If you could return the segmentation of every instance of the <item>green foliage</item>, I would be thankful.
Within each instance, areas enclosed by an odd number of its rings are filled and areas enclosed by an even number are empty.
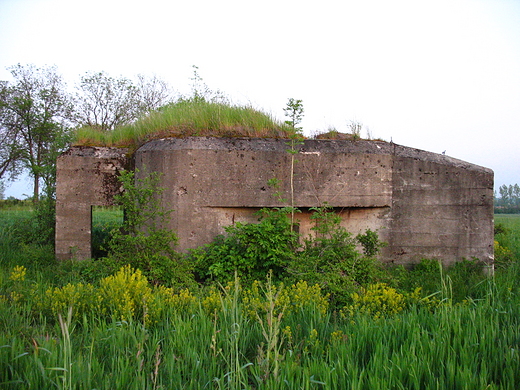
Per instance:
[[[54,247],[56,219],[56,209],[55,211],[56,203],[54,193],[49,194],[49,191],[44,191],[48,194],[41,198],[39,202],[35,206],[34,220],[35,224],[34,229],[35,235],[34,242],[40,244],[46,244]],[[54,187],[51,191],[54,192]]]
[[[516,214],[505,215],[503,214],[499,214],[495,216],[495,259],[497,266],[504,269],[508,269],[516,263],[514,260],[520,258],[520,217]]]
[[[41,182],[48,188],[54,187],[56,157],[63,151],[69,140],[69,129],[66,123],[70,116],[71,105],[61,78],[58,74],[55,67],[37,68],[31,65],[26,66],[18,65],[9,68],[14,81],[10,83],[6,82],[0,84],[0,137],[2,141],[0,147],[0,179],[7,173],[13,179],[25,170],[33,178],[33,200],[37,202],[40,195],[40,188]]]
[[[92,207],[92,229],[91,233],[92,247],[92,257],[96,259],[106,256],[108,243],[111,237],[111,232],[115,230],[120,229],[123,222],[123,212],[122,208],[118,206],[110,207],[100,207]]]
[[[451,299],[455,302],[462,302],[467,299],[481,299],[485,297],[488,292],[486,282],[488,277],[484,272],[484,264],[477,259],[474,258],[469,260],[465,259],[448,266],[445,272],[451,287]]]
[[[389,283],[400,291],[404,292],[413,291],[418,288],[421,288],[421,293],[425,296],[434,295],[443,300],[447,300],[453,303],[458,303],[470,300],[483,299],[488,294],[486,281],[488,277],[484,271],[484,264],[477,259],[464,259],[447,266],[443,266],[441,262],[435,259],[422,259],[419,263],[415,265],[409,270],[404,269],[404,267],[400,266],[390,268],[389,272],[393,277]]]
[[[226,286],[197,291],[153,285],[140,271],[127,267],[94,281],[81,280],[81,275],[88,275],[83,268],[72,268],[72,262],[53,264],[52,270],[66,280],[65,272],[75,272],[66,284],[49,286],[49,274],[40,274],[36,254],[31,265],[12,263],[6,267],[7,244],[1,247],[0,290],[0,387],[18,389],[91,388],[182,388],[187,389],[214,388],[298,389],[302,388],[353,389],[392,388],[430,389],[444,388],[463,389],[515,389],[520,381],[520,327],[520,270],[516,247],[520,219],[502,216],[500,220],[509,230],[496,236],[501,246],[513,253],[513,261],[490,278],[485,278],[477,260],[465,260],[443,269],[436,260],[424,260],[412,270],[397,267],[391,285],[372,281],[351,291],[350,299],[341,310],[331,304],[324,287],[305,281],[279,283],[263,279],[243,286],[237,278]],[[338,218],[319,209],[321,226],[312,232],[330,240],[337,225],[330,223],[330,231],[321,227]],[[0,243],[20,244],[10,240],[12,229],[0,230]],[[418,278],[423,282],[431,280],[429,294],[415,283]],[[2,217],[0,228],[11,224]]]
[[[326,295],[318,287],[302,282],[292,285],[275,284],[268,279],[244,288],[237,279],[224,287],[198,295],[149,284],[140,271],[126,267],[97,284],[76,283],[43,291],[33,286],[24,267],[15,267],[1,280],[0,302],[0,375],[3,388],[50,389],[61,385],[73,388],[174,388],[197,389],[206,387],[227,388],[283,389],[316,388],[339,389],[347,388],[480,389],[489,388],[514,389],[520,380],[519,332],[520,296],[515,290],[504,296],[494,293],[502,287],[495,284],[490,292],[495,297],[458,305],[444,305],[434,308],[414,303],[423,300],[418,291],[404,293],[385,284],[371,284],[362,289],[339,315],[331,314]]]
[[[385,242],[380,241],[379,237],[377,233],[369,229],[368,228],[364,234],[357,234],[356,238],[363,248],[363,252],[365,256],[372,257],[377,255],[380,251],[382,247],[386,246]]]
[[[47,246],[52,248],[54,245],[55,219],[55,200],[44,197],[37,204],[32,207],[20,212],[18,216],[10,221],[6,221],[9,227],[12,240],[17,242],[11,243],[17,247],[21,245],[29,246],[33,245],[38,246]]]
[[[278,280],[287,280],[290,284],[305,281],[312,285],[316,284],[332,297],[334,303],[338,305],[345,304],[350,298],[350,294],[361,286],[378,279],[382,271],[375,259],[370,256],[362,256],[357,250],[357,241],[340,225],[341,219],[330,207],[313,208],[311,218],[315,223],[313,236],[302,238],[293,229],[289,216],[293,209],[288,207],[280,209],[263,210],[259,222],[247,224],[239,223],[226,228],[226,235],[220,236],[207,246],[191,251],[188,261],[195,263],[197,277],[203,281],[217,281],[224,284],[231,280],[236,271],[243,281],[250,281],[263,278],[270,270]],[[367,233],[374,244],[381,245],[374,233]]]
[[[496,239],[494,242],[494,246],[495,268],[508,268],[513,262],[515,258],[514,254],[509,248],[502,246]]]
[[[509,229],[502,223],[496,223],[494,227],[494,234],[495,236],[509,233]]]
[[[441,289],[441,283],[440,278],[442,274],[442,267],[438,260],[432,259],[422,259],[419,263],[415,264],[408,272],[402,273],[403,278],[399,283],[399,287],[407,292],[421,286],[425,294],[430,294],[439,292]]]
[[[36,270],[40,271],[54,267],[56,263],[53,245],[45,242],[39,234],[38,226],[38,222],[35,217],[34,206],[32,202],[28,202],[21,206],[19,205],[12,209],[0,209],[0,264],[5,267],[10,267],[18,265],[22,265],[31,270]],[[49,270],[49,277],[54,274]]]
[[[321,207],[316,207],[310,208],[310,211],[313,212],[310,218],[314,223],[314,226],[310,229],[315,232],[317,238],[319,239],[329,237],[332,233],[336,231],[341,221],[341,217],[336,213],[334,212],[333,208],[326,204]]]
[[[301,133],[302,128],[298,126],[301,122],[303,118],[303,114],[304,112],[302,100],[298,99],[290,98],[287,103],[286,108],[284,108],[285,116],[289,118],[285,123],[293,129],[295,133]]]
[[[341,218],[332,208],[326,206],[312,209],[313,213],[310,219],[314,221],[313,231],[315,235],[304,239],[303,249],[287,268],[292,278],[305,280],[312,284],[319,284],[325,293],[329,293],[334,304],[341,306],[349,302],[351,293],[363,285],[373,282],[378,279],[380,270],[374,258],[369,256],[362,256],[357,250],[356,241],[346,229],[340,225]]]
[[[124,209],[125,215],[122,227],[113,231],[112,236],[108,244],[108,257],[122,265],[129,264],[133,267],[139,269],[152,281],[169,285],[188,286],[192,284],[192,270],[190,264],[177,254],[173,248],[177,240],[176,234],[166,227],[170,212],[161,207],[160,197],[162,190],[158,185],[160,178],[158,174],[152,173],[142,178],[136,179],[133,171],[121,172],[120,180],[124,189],[123,193],[117,196],[116,199]]]
[[[292,231],[289,216],[290,208],[268,210],[270,209],[261,209],[259,224],[244,224],[239,222],[232,226],[226,227],[226,235],[217,237],[211,244],[191,252],[189,260],[195,262],[197,274],[201,280],[211,279],[224,283],[232,279],[236,270],[243,280],[250,281],[257,279],[263,279],[271,269],[276,276],[281,275],[288,263],[295,254],[295,250],[298,244],[298,235]]]
[[[509,185],[510,186],[504,185],[500,186],[499,189],[500,198],[497,197],[495,191],[495,197],[494,201],[495,209],[495,213],[504,214],[516,214],[520,213],[520,188],[519,184]]]

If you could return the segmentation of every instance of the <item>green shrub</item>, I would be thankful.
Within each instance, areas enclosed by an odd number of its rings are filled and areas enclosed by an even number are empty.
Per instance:
[[[69,283],[81,282],[84,283],[97,283],[103,278],[112,275],[121,268],[121,264],[113,259],[106,257],[105,258],[93,259],[79,261],[75,260],[65,261],[60,261],[59,267],[56,267],[52,281],[55,284],[60,286]]]
[[[364,234],[358,234],[356,237],[357,241],[362,245],[365,256],[371,257],[375,256],[380,252],[381,248],[386,247],[387,243],[380,241],[378,234],[370,229],[367,229]]]
[[[290,214],[295,210],[290,207],[280,209],[262,209],[259,223],[244,224],[240,223],[226,228],[226,235],[220,236],[207,246],[191,251],[188,259],[196,264],[196,274],[201,281],[217,281],[224,284],[232,279],[236,271],[243,282],[249,283],[254,280],[262,280],[270,270],[276,279],[285,281],[289,284],[305,281],[312,285],[319,285],[325,293],[330,295],[336,304],[345,304],[350,298],[350,294],[361,286],[375,281],[380,278],[382,270],[374,256],[382,245],[375,232],[368,231],[359,237],[367,237],[369,241],[364,241],[370,256],[359,254],[356,239],[340,225],[341,217],[329,207],[313,208],[311,218],[316,225],[312,228],[315,234],[303,239],[303,245],[299,244],[299,234],[292,229]]]
[[[285,269],[290,260],[295,256],[295,252],[298,246],[298,234],[292,231],[289,215],[289,208],[282,209],[261,209],[259,223],[244,224],[239,222],[232,226],[226,227],[226,235],[219,236],[211,243],[202,248],[192,251],[189,256],[189,260],[195,263],[196,273],[201,280],[214,280],[224,284],[233,279],[236,271],[241,279],[246,282],[251,282],[256,279],[263,280],[271,269],[277,278],[285,276]]]
[[[313,214],[310,219],[316,224],[312,229],[316,235],[305,238],[303,248],[289,265],[288,270],[294,280],[305,280],[311,284],[319,284],[325,293],[330,294],[333,304],[339,307],[345,305],[350,299],[350,294],[361,286],[375,282],[379,277],[382,270],[378,263],[373,256],[377,253],[376,249],[381,246],[376,233],[369,231],[360,237],[369,237],[372,243],[366,243],[367,247],[365,252],[371,254],[364,256],[358,252],[356,239],[340,225],[341,218],[329,207],[312,208]]]

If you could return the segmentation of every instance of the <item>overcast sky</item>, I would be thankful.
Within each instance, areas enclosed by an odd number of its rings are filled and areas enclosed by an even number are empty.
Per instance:
[[[149,0],[145,1],[117,0],[0,0],[0,79],[9,80],[11,74],[4,68],[16,64],[55,65],[71,87],[85,71],[105,71],[114,76],[132,77],[139,73],[160,76],[179,92],[188,93],[193,65],[197,65],[201,76],[210,88],[221,90],[237,102],[249,102],[283,120],[283,109],[289,97],[303,100],[305,116],[302,124],[307,135],[332,127],[345,132],[350,119],[362,122],[374,137],[404,145],[447,155],[493,169],[495,173],[495,187],[520,182],[520,0],[358,0],[261,0]],[[5,194],[20,197],[31,192],[28,180],[8,187]]]

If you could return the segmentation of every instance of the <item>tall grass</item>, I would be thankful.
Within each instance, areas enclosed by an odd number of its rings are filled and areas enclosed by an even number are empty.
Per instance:
[[[91,128],[79,128],[76,133],[76,145],[110,146],[135,148],[152,139],[170,137],[205,136],[234,137],[288,138],[291,133],[290,127],[276,120],[272,116],[247,106],[237,106],[221,103],[210,102],[203,100],[181,100],[181,101],[168,105],[130,125],[119,127],[112,131],[104,132]]]
[[[122,227],[124,214],[123,209],[119,206],[107,207],[97,206],[92,208],[92,228],[91,232],[92,246],[92,256],[95,258],[105,257],[107,254],[108,243],[112,230]]]
[[[300,309],[294,310],[276,299],[277,291],[265,286],[262,308],[251,314],[243,300],[241,287],[236,281],[233,286],[211,293],[204,299],[179,310],[174,307],[162,307],[165,311],[158,322],[150,325],[138,318],[105,320],[100,316],[81,316],[73,320],[51,319],[50,323],[34,319],[34,307],[10,305],[0,301],[0,386],[13,389],[94,388],[156,389],[163,388],[199,389],[206,388],[229,389],[403,389],[515,389],[520,380],[520,300],[518,294],[507,297],[491,296],[481,301],[457,305],[444,304],[435,309],[415,305],[398,314],[376,318],[369,314],[359,312],[345,318],[329,312],[323,313],[310,303],[302,304]],[[494,294],[493,280],[489,280],[490,294]]]
[[[499,224],[503,225],[507,229],[504,233],[497,235],[496,240],[503,246],[508,248],[518,257],[520,257],[520,214],[495,214],[495,224]]]

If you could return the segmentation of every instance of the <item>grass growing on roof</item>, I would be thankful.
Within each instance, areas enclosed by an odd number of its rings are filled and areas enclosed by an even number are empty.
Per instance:
[[[76,131],[76,145],[110,146],[121,147],[138,147],[151,139],[171,137],[205,136],[228,137],[286,138],[292,133],[292,128],[276,120],[270,115],[248,106],[242,106],[199,100],[190,99],[176,102],[166,106],[142,118],[135,123],[117,128],[113,131],[105,132],[89,127],[82,127]]]

